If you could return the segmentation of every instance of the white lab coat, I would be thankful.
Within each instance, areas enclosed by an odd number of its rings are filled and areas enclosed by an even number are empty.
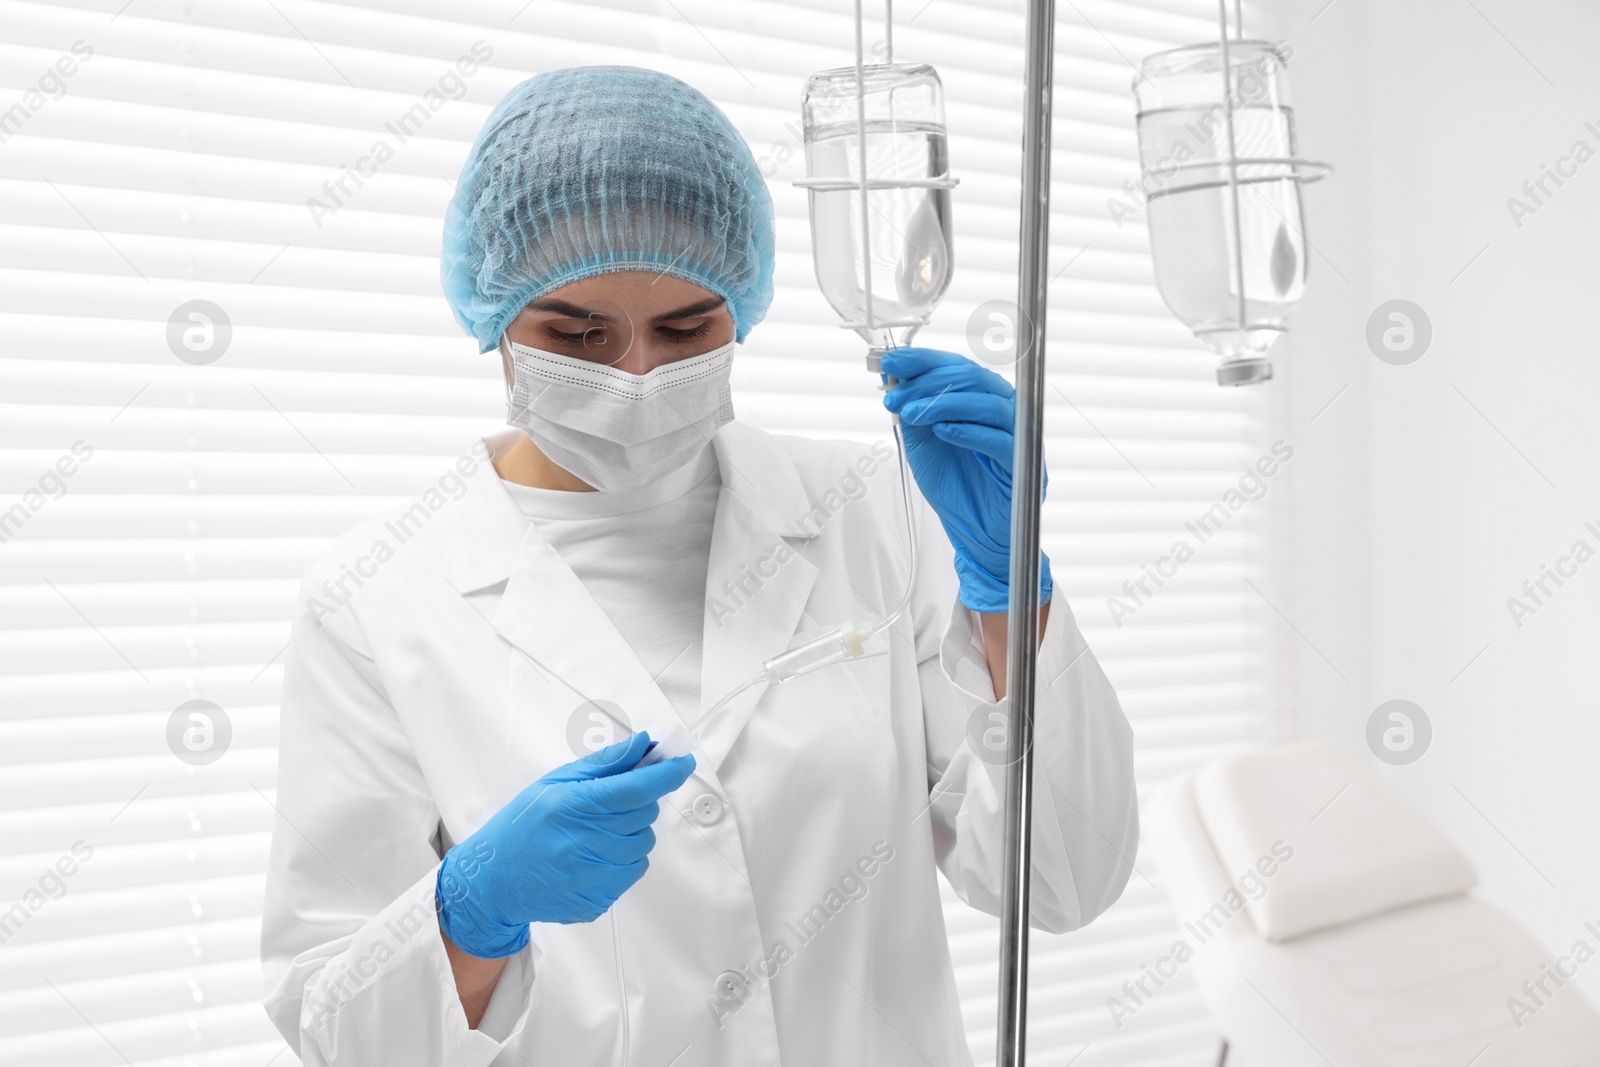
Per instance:
[[[278,792],[261,939],[268,1014],[307,1066],[620,1064],[644,1067],[970,1065],[935,874],[942,870],[964,902],[995,915],[1001,904],[1003,767],[976,757],[997,705],[972,614],[957,601],[950,543],[919,496],[919,567],[909,616],[866,657],[774,686],[755,686],[705,727],[690,781],[662,801],[648,873],[592,924],[532,924],[529,946],[509,960],[478,1030],[468,1029],[438,930],[434,894],[440,850],[465,839],[537,776],[574,759],[571,713],[586,700],[608,700],[657,738],[684,724],[586,590],[518,509],[489,462],[470,456],[458,464],[467,477],[345,534],[305,572],[283,683]],[[874,446],[774,436],[734,422],[714,437],[722,481],[708,571],[702,710],[799,638],[850,620],[869,623],[899,602],[908,575],[893,443]],[[1055,597],[1039,657],[1032,924],[1055,933],[1085,925],[1116,899],[1128,879],[1138,834],[1130,726],[1062,597]]]

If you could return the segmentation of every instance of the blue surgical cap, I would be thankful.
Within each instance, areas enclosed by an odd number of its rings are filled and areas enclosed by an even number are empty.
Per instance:
[[[528,303],[572,281],[598,274],[631,270],[660,272],[688,280],[726,299],[740,343],[767,312],[773,296],[774,227],[771,197],[749,147],[725,114],[692,86],[659,71],[626,66],[582,66],[541,73],[518,84],[496,106],[473,144],[445,218],[441,267],[444,292],[458,321],[486,352],[497,346],[505,327]]]

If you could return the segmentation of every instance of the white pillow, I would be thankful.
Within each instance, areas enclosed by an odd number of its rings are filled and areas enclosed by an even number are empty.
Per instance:
[[[1414,903],[1462,894],[1477,884],[1472,866],[1455,845],[1362,761],[1327,741],[1305,740],[1220,760],[1199,771],[1194,781],[1197,808],[1224,869],[1245,899],[1244,905],[1259,936],[1278,942]]]

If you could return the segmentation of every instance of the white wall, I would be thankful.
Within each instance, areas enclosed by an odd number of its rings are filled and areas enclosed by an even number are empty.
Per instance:
[[[1595,324],[1600,305],[1595,249],[1600,235],[1600,156],[1589,161],[1518,228],[1506,201],[1580,140],[1600,154],[1600,81],[1592,47],[1600,38],[1600,7],[1577,0],[1292,0],[1282,35],[1296,50],[1290,67],[1305,154],[1337,163],[1338,173],[1308,191],[1308,231],[1316,250],[1309,296],[1292,321],[1295,332],[1278,357],[1287,434],[1296,447],[1288,526],[1292,729],[1366,754],[1365,721],[1380,701],[1407,697],[1428,712],[1436,732],[1427,755],[1408,767],[1371,763],[1464,846],[1479,870],[1483,894],[1529,924],[1550,949],[1565,952],[1600,915],[1600,863],[1592,843],[1600,799],[1600,621],[1600,557],[1590,561],[1518,629],[1505,602],[1580,538],[1599,552],[1600,506],[1600,369]],[[1392,367],[1375,358],[1364,339],[1369,313],[1393,297],[1415,301],[1432,320],[1432,346],[1416,364]],[[1600,960],[1580,972],[1579,983],[1600,1003]]]

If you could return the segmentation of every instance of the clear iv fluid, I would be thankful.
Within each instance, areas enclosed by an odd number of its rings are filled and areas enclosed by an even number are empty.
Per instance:
[[[873,319],[880,328],[868,331],[860,236],[862,203],[859,189],[813,190],[811,219],[815,269],[822,292],[836,312],[872,345],[902,344],[929,318],[947,289],[951,274],[953,247],[949,188],[872,188],[867,191]],[[927,123],[869,121],[865,126],[867,161],[865,171],[871,181],[918,180],[947,173],[947,143],[944,127]],[[860,140],[854,121],[816,130],[806,145],[809,176],[860,182]]]
[[[1238,166],[1239,241],[1243,257],[1246,329],[1239,330],[1238,271],[1232,255],[1233,202],[1228,182],[1226,131],[1215,108],[1169,108],[1141,114],[1138,135],[1150,159],[1187,159],[1188,166],[1175,173],[1152,165],[1145,180],[1150,238],[1158,289],[1170,310],[1213,350],[1230,358],[1264,354],[1284,329],[1290,311],[1303,294],[1307,265],[1299,184],[1291,168],[1282,164],[1242,163]],[[1234,111],[1236,153],[1240,159],[1289,159],[1294,157],[1293,112],[1288,108],[1245,107]]]

